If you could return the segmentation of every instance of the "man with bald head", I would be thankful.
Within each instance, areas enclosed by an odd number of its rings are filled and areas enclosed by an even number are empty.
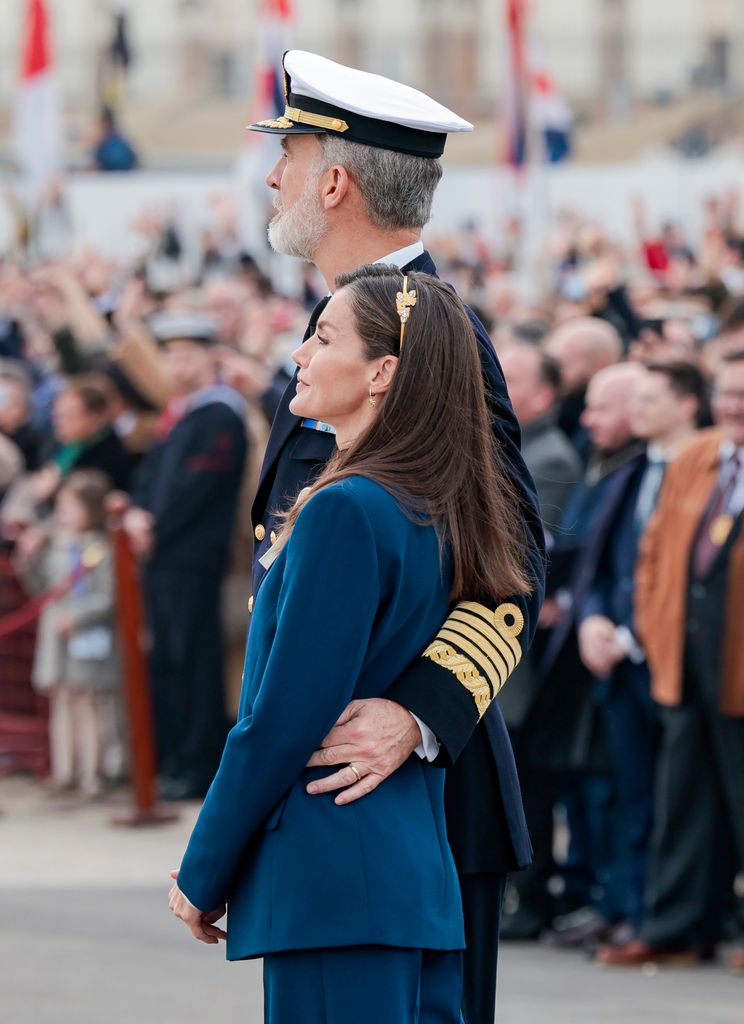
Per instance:
[[[570,775],[561,792],[567,807],[572,838],[571,859],[582,867],[588,883],[571,894],[576,903],[595,904],[596,880],[610,868],[604,851],[582,843],[579,838],[607,834],[605,815],[610,796],[609,784],[594,774],[595,749],[591,742],[600,724],[590,672],[580,660],[577,635],[578,615],[585,603],[593,578],[585,556],[603,525],[603,518],[617,494],[622,494],[627,480],[643,464],[643,444],[633,439],[629,413],[631,396],[645,372],[640,364],[623,363],[602,369],[589,381],[582,423],[592,446],[587,469],[569,499],[555,533],[548,578],[548,598],[541,621],[547,634],[539,667],[541,688],[523,728],[517,749],[525,793],[538,798],[528,801],[529,826],[535,849],[534,865],[515,879],[521,902],[521,926],[534,935],[549,924],[553,907],[546,887],[551,874],[552,805],[556,795],[556,778],[545,766]],[[624,898],[609,888],[595,909],[598,928],[621,920],[625,915]]]
[[[547,530],[552,531],[557,523],[570,492],[580,478],[582,472],[579,459],[567,438],[557,425],[557,402],[561,387],[561,370],[555,359],[532,343],[520,342],[509,346],[501,355],[501,363],[514,409],[522,429],[522,454],[537,488],[541,517]]]
[[[595,679],[594,695],[600,709],[613,773],[616,797],[623,824],[614,834],[613,869],[622,917],[637,935],[642,925],[647,851],[652,826],[654,770],[658,737],[658,724],[645,657],[635,633],[635,594],[634,573],[641,538],[658,499],[667,463],[694,433],[706,386],[700,371],[690,364],[677,362],[641,368],[634,364],[603,369],[590,383],[584,420],[597,446],[608,448],[631,429],[649,441],[647,451],[618,470],[598,507],[592,537],[579,561],[576,577],[587,584],[577,602],[578,636],[581,659]]]
[[[588,384],[600,370],[618,363],[623,353],[623,344],[619,332],[608,322],[596,317],[581,317],[562,324],[553,332],[544,345],[545,350],[560,366],[562,381],[562,397],[558,420],[559,425],[569,438],[583,460],[588,458],[591,442],[581,421]]]

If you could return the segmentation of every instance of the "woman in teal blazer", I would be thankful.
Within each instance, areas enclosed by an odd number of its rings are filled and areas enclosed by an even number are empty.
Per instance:
[[[335,429],[339,453],[287,515],[283,531],[267,556],[273,561],[255,600],[238,717],[192,835],[170,897],[171,908],[204,942],[226,937],[228,960],[264,956],[265,1019],[273,1024],[419,1024],[460,1021],[460,951],[464,943],[458,882],[445,831],[443,800],[444,772],[416,756],[362,801],[339,807],[332,798],[309,797],[305,787],[325,771],[304,766],[351,699],[378,697],[434,637],[459,594],[487,591],[497,598],[526,589],[517,515],[507,478],[495,460],[476,343],[467,315],[453,292],[433,278],[374,265],[341,277],[315,332],[294,355],[300,369],[292,412]],[[229,906],[227,934],[215,925]],[[475,689],[479,680],[462,680]]]

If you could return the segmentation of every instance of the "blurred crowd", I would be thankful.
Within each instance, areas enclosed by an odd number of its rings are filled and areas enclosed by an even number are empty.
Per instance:
[[[744,539],[739,540],[744,483],[738,456],[744,451],[744,228],[735,191],[708,200],[700,236],[691,239],[674,223],[650,225],[640,199],[631,210],[637,244],[623,247],[575,210],[559,215],[533,269],[540,297],[525,303],[520,291],[520,222],[511,218],[494,240],[473,224],[428,242],[441,271],[486,324],[500,356],[540,499],[550,555],[548,591],[535,644],[499,698],[515,747],[535,855],[533,867],[514,877],[504,924],[505,937],[590,947],[606,964],[640,962],[654,950],[686,962],[703,959],[743,928],[733,879],[744,862],[744,660],[736,645],[736,601],[744,599]],[[120,266],[92,251],[71,249],[52,262],[0,262],[0,477],[3,572],[20,578],[28,596],[53,591],[41,611],[30,680],[50,700],[51,792],[79,789],[92,798],[128,772],[111,551],[106,529],[106,501],[114,489],[130,496],[124,524],[139,560],[148,621],[161,793],[166,800],[202,796],[214,772],[239,689],[250,586],[252,531],[249,510],[274,410],[293,372],[291,355],[324,288],[308,271],[300,299],[285,297],[240,245],[232,218],[223,215],[201,236],[199,252],[185,260],[178,225],[149,211],[140,218],[149,249],[134,265]]]

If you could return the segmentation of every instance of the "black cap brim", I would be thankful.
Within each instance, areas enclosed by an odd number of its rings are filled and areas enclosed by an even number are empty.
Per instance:
[[[283,119],[274,119],[277,123],[273,125],[261,122],[247,125],[246,130],[278,135],[297,134],[326,134],[325,129],[307,125],[296,124],[292,123],[289,126],[277,124]]]

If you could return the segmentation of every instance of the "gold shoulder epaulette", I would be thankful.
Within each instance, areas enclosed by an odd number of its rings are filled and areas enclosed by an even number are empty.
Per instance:
[[[471,693],[480,719],[521,659],[523,650],[518,638],[524,626],[524,617],[518,606],[512,603],[502,603],[494,610],[476,602],[466,601],[457,605],[423,655],[452,672],[460,683]]]

